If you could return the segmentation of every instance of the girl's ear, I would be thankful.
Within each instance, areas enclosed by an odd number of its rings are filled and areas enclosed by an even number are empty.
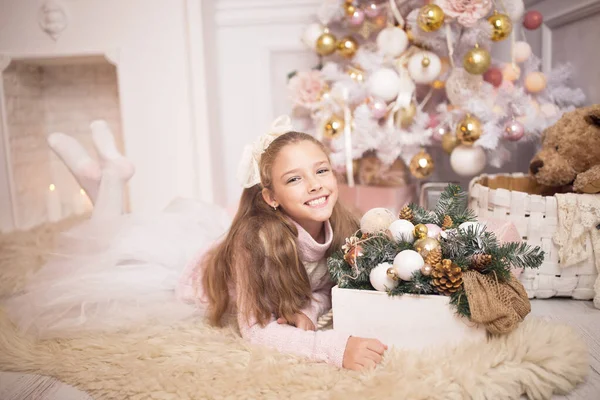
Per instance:
[[[276,207],[279,205],[278,204],[273,195],[272,191],[267,188],[263,188],[261,193],[263,198],[268,205],[272,207]]]

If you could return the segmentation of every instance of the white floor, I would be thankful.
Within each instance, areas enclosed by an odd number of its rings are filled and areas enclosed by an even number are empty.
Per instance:
[[[590,375],[585,383],[572,392],[564,396],[554,396],[553,399],[585,400],[600,400],[600,310],[595,309],[591,301],[580,301],[564,299],[532,300],[532,315],[566,323],[574,327],[581,335],[587,344],[590,352]],[[8,372],[0,372],[0,400],[92,400],[90,396],[68,385],[63,384],[55,379],[41,376],[21,374]]]

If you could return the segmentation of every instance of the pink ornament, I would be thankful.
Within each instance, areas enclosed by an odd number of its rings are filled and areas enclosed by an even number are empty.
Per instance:
[[[530,72],[525,78],[524,86],[529,93],[538,93],[542,91],[546,88],[546,79],[545,75],[541,72]]]
[[[365,14],[363,10],[359,8],[356,8],[354,12],[349,16],[348,20],[351,26],[359,26],[364,22],[365,18]]]
[[[523,20],[523,24],[525,28],[530,30],[534,30],[540,27],[543,22],[543,18],[542,14],[538,11],[534,10],[529,10],[525,15]]]
[[[427,237],[435,239],[438,239],[439,236],[442,231],[441,227],[438,226],[434,224],[426,224],[426,226],[428,229]]]
[[[436,4],[443,10],[445,15],[451,18],[456,18],[459,24],[469,28],[475,26],[478,21],[488,14],[491,9],[492,4],[492,0],[437,0]]]
[[[387,105],[383,100],[379,99],[375,99],[370,103],[370,107],[373,118],[378,119],[380,119],[384,117],[387,113]]]
[[[368,18],[374,18],[380,15],[381,11],[381,5],[375,2],[370,2],[365,6],[364,11]]]
[[[531,46],[526,42],[524,41],[519,41],[514,44],[513,52],[514,56],[514,60],[519,63],[525,62],[531,56],[532,52]]]
[[[512,82],[520,78],[521,70],[518,65],[509,63],[504,66],[504,67],[502,71],[503,79],[504,81],[508,81]]]
[[[439,123],[438,115],[436,114],[429,114],[429,119],[426,127],[429,128],[435,128]]]
[[[448,132],[447,128],[443,126],[438,126],[434,128],[432,136],[432,139],[437,142],[441,142],[442,141],[442,137]]]
[[[525,131],[524,127],[521,122],[515,120],[511,120],[506,123],[504,131],[504,138],[510,141],[517,141],[521,139],[524,135]]]
[[[497,68],[493,67],[491,68],[490,68],[484,73],[483,78],[485,81],[491,84],[495,87],[499,87],[502,83],[503,79],[503,75],[501,70]]]

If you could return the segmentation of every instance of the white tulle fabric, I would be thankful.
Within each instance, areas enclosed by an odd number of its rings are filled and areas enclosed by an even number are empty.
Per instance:
[[[6,300],[3,306],[11,319],[23,330],[42,338],[55,337],[67,337],[87,331],[108,331],[128,328],[155,320],[165,323],[178,321],[203,312],[199,307],[178,301],[174,291],[187,262],[203,248],[209,246],[229,228],[230,218],[226,211],[216,206],[189,200],[180,199],[173,202],[162,212],[152,215],[126,215],[100,221],[88,221],[62,234],[52,258],[29,280],[23,291]]]

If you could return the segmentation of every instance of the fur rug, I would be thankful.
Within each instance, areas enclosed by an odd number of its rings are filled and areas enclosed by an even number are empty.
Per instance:
[[[394,350],[388,351],[382,364],[375,369],[360,373],[335,368],[325,364],[308,362],[300,358],[249,345],[239,337],[233,329],[214,329],[197,320],[173,326],[144,326],[131,331],[97,335],[88,335],[70,339],[38,341],[20,335],[0,310],[0,369],[49,375],[82,389],[98,399],[218,399],[222,398],[311,399],[376,399],[399,398],[422,399],[518,399],[523,393],[533,399],[548,399],[554,393],[567,393],[584,380],[588,370],[588,354],[584,343],[570,327],[530,317],[511,335],[491,339],[486,343],[449,348],[432,348],[422,353]],[[18,289],[25,281],[27,273],[36,269],[44,261],[44,256],[52,247],[54,233],[77,222],[72,220],[53,226],[43,226],[31,231],[0,236],[0,297],[8,295]]]

